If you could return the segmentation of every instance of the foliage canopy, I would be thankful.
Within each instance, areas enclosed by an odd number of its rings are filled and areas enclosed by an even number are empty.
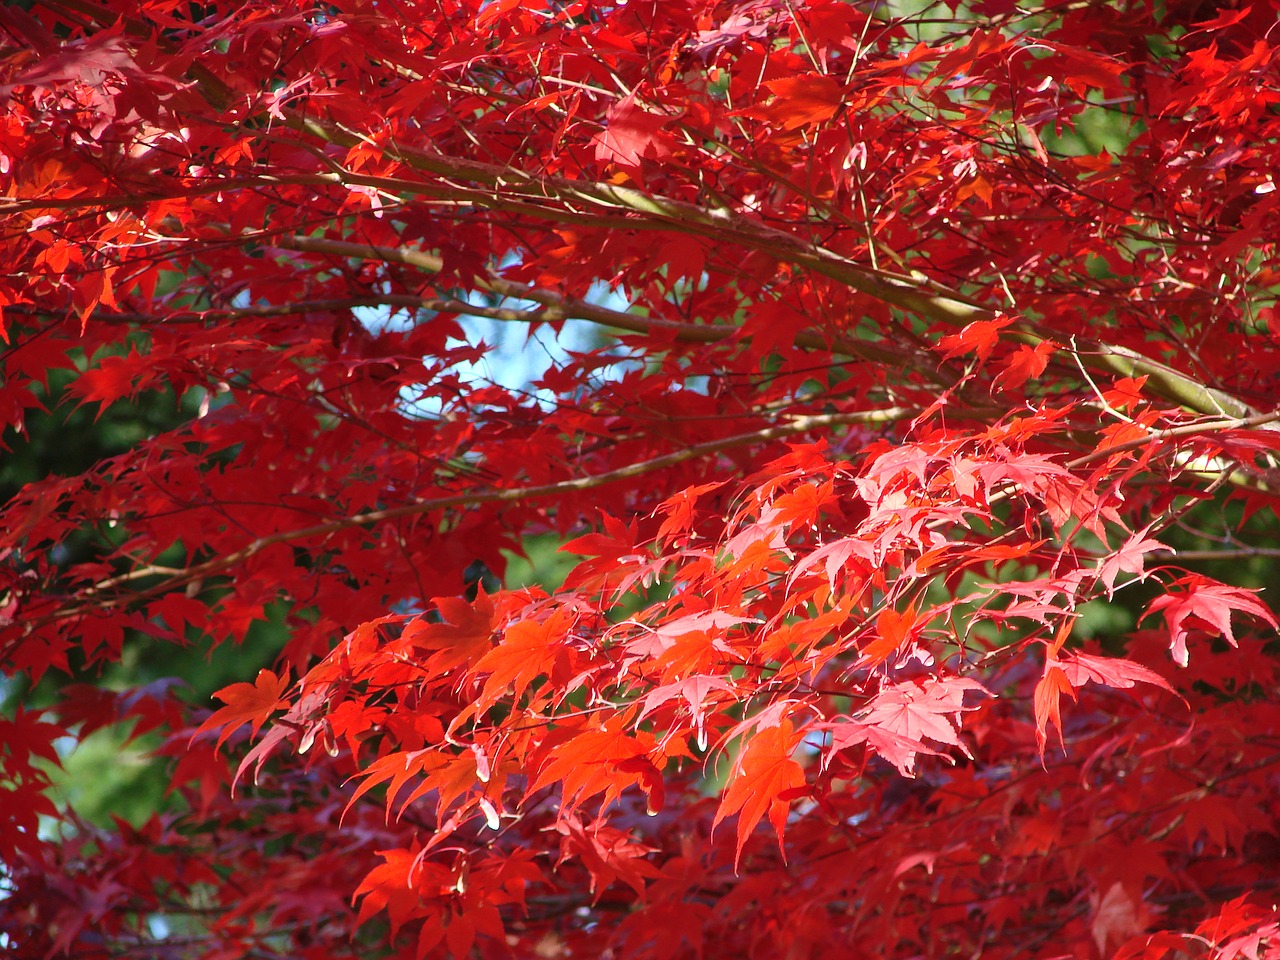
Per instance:
[[[1280,725],[1275,618],[1261,596],[1278,527],[1280,39],[1271,2],[971,2],[464,0],[40,0],[0,8],[3,421],[15,457],[47,418],[161,415],[163,425],[13,490],[0,519],[0,661],[12,691],[39,684],[0,719],[0,948],[22,957],[916,957],[1279,957]],[[115,723],[157,739],[173,795],[143,823],[91,824],[52,801],[60,745]],[[102,674],[136,648],[224,649],[270,618],[288,632],[278,659],[203,700],[164,678],[122,688]],[[489,347],[464,336],[465,316],[555,331],[584,325],[611,335],[562,354],[526,391],[475,374]],[[542,535],[578,559],[562,585],[499,587],[508,560]]]

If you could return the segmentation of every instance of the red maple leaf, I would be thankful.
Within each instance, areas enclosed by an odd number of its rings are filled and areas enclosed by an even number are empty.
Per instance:
[[[875,696],[868,711],[860,718],[865,724],[877,726],[909,742],[921,742],[928,740],[966,750],[958,735],[960,716],[966,709],[964,698],[966,693],[986,693],[985,687],[975,681],[967,678],[949,676],[927,678],[917,681],[908,681],[888,686]]]
[[[238,729],[246,723],[250,724],[252,735],[256,735],[267,718],[275,711],[288,705],[283,695],[289,684],[286,675],[279,676],[264,668],[259,671],[254,683],[238,682],[221,689],[213,694],[225,704],[202,723],[192,739],[209,730],[221,729],[216,743],[219,747]]]
[[[784,718],[779,724],[761,729],[748,740],[716,813],[713,827],[729,816],[738,814],[735,866],[740,863],[743,846],[762,817],[767,813],[777,835],[780,851],[783,844],[787,813],[791,801],[803,794],[806,782],[803,770],[792,756],[802,736],[794,731],[791,721]]]
[[[1191,624],[1215,631],[1235,647],[1236,643],[1230,616],[1235,612],[1251,614],[1275,629],[1278,625],[1274,615],[1256,597],[1252,591],[1223,584],[1201,576],[1192,575],[1181,578],[1170,585],[1170,592],[1158,597],[1148,605],[1144,618],[1158,612],[1163,614],[1169,631],[1171,651],[1175,661],[1181,666],[1187,666],[1189,658],[1186,642]]]
[[[999,340],[999,331],[1014,322],[1013,317],[1000,317],[989,320],[976,320],[968,324],[958,333],[945,336],[938,341],[937,348],[943,359],[949,359],[972,352],[980,362],[988,359]]]
[[[617,163],[625,167],[637,167],[644,156],[659,160],[671,151],[660,132],[669,118],[665,115],[647,110],[636,101],[636,95],[632,93],[616,103],[608,112],[604,129],[594,137],[596,158],[604,162]]]

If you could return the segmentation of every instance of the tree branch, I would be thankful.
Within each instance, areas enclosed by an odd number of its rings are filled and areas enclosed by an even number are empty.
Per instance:
[[[162,582],[126,595],[78,605],[32,622],[32,629],[39,623],[72,618],[94,610],[165,593],[191,582],[217,574],[277,544],[332,534],[347,529],[367,527],[390,520],[484,503],[511,503],[587,490],[630,479],[726,449],[773,440],[839,425],[892,423],[918,414],[918,408],[894,407],[884,409],[837,414],[796,417],[788,422],[695,445],[599,474],[528,487],[483,490],[419,500],[396,507],[366,512],[303,528],[258,537],[241,549],[176,571],[169,567],[145,566],[99,582],[79,592],[81,597],[94,597],[131,582],[159,575],[167,577]]]
[[[479,289],[506,297],[540,303],[548,309],[547,319],[581,319],[615,329],[638,333],[668,332],[680,340],[711,343],[728,339],[741,333],[737,326],[688,323],[643,317],[538,288],[489,274],[475,282]],[[286,249],[327,254],[355,259],[366,259],[405,264],[431,274],[439,273],[444,267],[440,257],[403,247],[387,247],[312,237],[286,236],[278,239],[276,244]],[[823,349],[871,360],[918,366],[918,359],[908,351],[840,336],[826,337],[814,331],[800,331],[795,338],[795,345],[807,349]]]
[[[863,266],[787,231],[767,225],[725,208],[713,209],[624,186],[527,172],[511,165],[502,166],[390,144],[377,145],[384,155],[420,172],[456,182],[444,188],[396,178],[395,189],[422,194],[445,194],[497,209],[519,202],[521,212],[556,219],[564,215],[563,204],[574,203],[626,216],[631,228],[656,226],[738,244],[809,269],[881,301],[929,319],[955,325],[994,318],[997,312],[919,274],[907,276]],[[1158,394],[1201,414],[1247,418],[1260,412],[1239,399],[1131,350],[1078,339],[1080,360],[1094,369],[1125,377],[1145,377]],[[326,121],[284,106],[283,125],[329,144],[351,148],[368,142],[367,138],[332,121]],[[197,92],[215,109],[225,109],[233,99],[230,90],[216,76],[196,62],[187,67]],[[115,21],[104,9],[86,0],[62,0],[62,4],[105,29]],[[1023,319],[1009,329],[1009,334],[1032,346],[1052,338],[1035,330],[1033,324]],[[376,179],[341,171],[309,175],[313,179],[370,186]],[[156,42],[145,22],[125,17],[121,26],[131,36]],[[239,128],[244,134],[263,135],[243,125]],[[456,183],[482,185],[482,192]],[[581,210],[570,215],[580,219]]]

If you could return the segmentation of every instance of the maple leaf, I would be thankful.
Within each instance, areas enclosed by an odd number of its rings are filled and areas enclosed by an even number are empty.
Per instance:
[[[1045,370],[1052,354],[1058,348],[1050,341],[1044,340],[1032,347],[1024,344],[1019,346],[1012,355],[1003,361],[1001,368],[992,381],[992,390],[1014,390],[1022,386],[1027,380],[1039,377]]]
[[[86,403],[95,402],[100,404],[98,416],[110,405],[119,399],[132,396],[152,383],[157,375],[155,359],[131,349],[126,356],[107,356],[78,380],[71,390]]]
[[[705,724],[705,702],[709,693],[717,690],[732,694],[734,688],[724,679],[712,676],[697,675],[654,688],[644,698],[637,722],[644,720],[653,711],[675,699],[683,700],[691,712],[699,748],[706,749],[707,743]]]
[[[416,849],[378,851],[378,855],[384,862],[370,870],[354,893],[353,899],[361,902],[356,924],[364,924],[381,910],[387,910],[393,931],[397,930],[411,920],[424,914],[428,910],[420,892],[435,886],[447,885],[449,873],[437,865],[421,862]]]
[[[1181,666],[1187,666],[1189,658],[1186,642],[1189,632],[1189,624],[1202,625],[1216,631],[1232,645],[1236,645],[1231,622],[1231,613],[1236,611],[1253,615],[1275,629],[1279,626],[1274,616],[1249,590],[1229,586],[1198,575],[1182,577],[1170,585],[1170,591],[1152,601],[1143,615],[1143,619],[1158,612],[1163,614],[1170,634],[1170,647],[1174,660]]]
[[[563,817],[557,822],[555,829],[562,837],[558,866],[570,859],[580,862],[590,875],[590,888],[595,903],[614,880],[622,880],[639,895],[644,895],[646,880],[660,876],[659,870],[646,859],[655,850],[637,842],[625,832],[611,826],[600,824],[584,825],[578,817],[570,814]]]
[[[1089,682],[1095,682],[1118,689],[1128,689],[1139,683],[1149,684],[1176,694],[1175,690],[1166,680],[1153,670],[1132,661],[1118,658],[1098,657],[1081,653],[1066,655],[1056,661],[1067,681],[1076,690]]]
[[[919,621],[914,611],[909,608],[901,614],[891,608],[887,608],[876,617],[876,629],[877,637],[860,649],[860,662],[870,666],[876,666],[898,650],[907,639],[916,635],[922,625]]]
[[[1013,317],[1001,317],[991,320],[976,320],[966,325],[960,333],[946,336],[939,340],[936,348],[944,359],[950,359],[972,351],[979,361],[987,360],[997,344],[1000,330],[1014,322]]]
[[[705,268],[707,253],[707,246],[695,238],[686,236],[677,236],[660,249],[660,257],[667,265],[667,280],[673,290],[678,290],[681,281],[688,282],[695,290],[701,281]],[[695,498],[705,491],[722,487],[723,481],[707,484],[702,484],[690,489],[689,495]]]
[[[1144,398],[1142,392],[1148,378],[1144,376],[1136,378],[1123,377],[1116,380],[1102,394],[1103,399],[1110,405],[1118,410],[1137,409],[1142,403]]]
[[[73,305],[82,321],[82,329],[87,324],[89,315],[101,304],[114,307],[118,305],[115,295],[113,280],[116,268],[106,268],[98,271],[86,273],[76,287],[73,297]]]
[[[390,819],[392,806],[401,789],[410,779],[420,775],[425,771],[444,762],[436,750],[424,749],[410,752],[395,752],[379,758],[363,770],[359,787],[352,793],[344,811],[344,816],[363,795],[381,783],[388,782],[386,797],[386,817]]]
[[[552,672],[560,654],[560,646],[573,622],[565,611],[557,611],[545,621],[524,620],[511,625],[503,632],[498,644],[482,656],[473,666],[473,673],[477,675],[488,673],[484,686],[476,700],[476,711],[482,712],[497,702],[508,687],[512,688],[512,700],[517,703],[527,687],[539,676]]]
[[[1244,20],[1249,14],[1251,7],[1246,6],[1236,10],[1226,9],[1220,10],[1217,16],[1207,20],[1193,22],[1192,26],[1196,28],[1192,33],[1207,32],[1213,32],[1225,29]]]
[[[705,56],[720,47],[746,37],[758,39],[768,35],[768,25],[757,21],[749,15],[742,13],[735,13],[717,24],[714,29],[700,29],[694,39],[694,50],[700,56]]]
[[[603,162],[613,162],[628,167],[636,167],[644,156],[659,160],[671,152],[660,132],[669,118],[662,114],[650,112],[638,103],[634,92],[619,101],[608,112],[604,130],[594,137],[596,158]]]
[[[783,78],[767,81],[764,86],[776,97],[767,107],[756,108],[757,115],[774,121],[784,130],[788,131],[808,126],[816,126],[830,119],[844,103],[844,93],[833,78],[821,75],[809,75]]]
[[[658,532],[658,538],[670,540],[687,533],[693,526],[695,514],[694,507],[697,499],[706,493],[723,487],[725,480],[713,483],[701,484],[685,488],[658,505],[655,512],[665,514],[665,518]]]
[[[819,725],[818,729],[829,731],[831,738],[826,757],[828,761],[841,751],[864,743],[875,754],[894,765],[903,777],[915,777],[915,762],[919,756],[939,756],[941,752],[916,738],[906,737],[882,726],[865,723],[857,720],[847,719]]]
[[[1118,89],[1120,75],[1127,67],[1115,59],[1076,47],[1066,47],[1053,44],[1049,47],[1056,50],[1057,58],[1063,63],[1065,80],[1076,92],[1083,94],[1090,88],[1106,91]]]
[[[958,735],[961,713],[970,708],[964,705],[965,693],[988,694],[984,687],[973,679],[951,676],[926,678],[888,685],[874,697],[869,708],[859,719],[865,724],[877,727],[908,743],[922,743],[926,740],[957,747],[968,754]],[[913,758],[907,758],[899,768],[911,769]]]
[[[1151,918],[1140,892],[1136,893],[1127,889],[1120,881],[1111,884],[1100,897],[1095,895],[1093,919],[1090,926],[1092,935],[1100,955],[1105,955],[1110,947],[1144,931],[1149,924]]]
[[[586,556],[596,556],[614,559],[636,552],[635,541],[637,531],[634,525],[628,526],[609,514],[602,514],[602,520],[607,531],[603,534],[594,532],[570,539],[559,547],[562,552],[573,553]]]
[[[220,729],[216,745],[220,748],[234,732],[246,723],[250,724],[252,736],[256,736],[259,730],[271,713],[288,705],[283,695],[289,684],[286,675],[278,676],[265,668],[260,670],[253,683],[242,682],[234,683],[215,692],[214,696],[223,701],[225,705],[217,710],[201,724],[194,735],[193,739],[210,730]]]
[[[1100,580],[1106,585],[1109,597],[1113,596],[1115,580],[1121,571],[1135,573],[1141,581],[1146,578],[1145,567],[1145,555],[1156,550],[1167,550],[1166,545],[1157,540],[1146,537],[1151,527],[1147,527],[1130,536],[1120,548],[1099,562],[1098,573]]]
[[[1057,662],[1051,661],[1046,664],[1044,673],[1036,685],[1033,698],[1036,729],[1037,746],[1042,758],[1046,747],[1048,726],[1051,725],[1057,730],[1061,747],[1065,750],[1060,713],[1060,695],[1065,693],[1075,699],[1075,688],[1069,680],[1065,671]]]
[[[591,797],[604,793],[603,803],[607,804],[618,797],[626,787],[638,783],[649,793],[660,777],[648,756],[652,737],[646,734],[634,735],[624,728],[619,719],[615,718],[601,728],[572,731],[548,748],[546,760],[528,789],[528,795],[559,780],[566,808],[572,809]]]
[[[1261,955],[1276,931],[1270,904],[1222,901],[1272,883],[1276,656],[1264,634],[1231,650],[1244,613],[1265,635],[1273,615],[1244,587],[1266,571],[1240,562],[1240,587],[1153,565],[1158,517],[1187,564],[1264,554],[1274,511],[1277,233],[1274,4],[1074,4],[1028,19],[1013,0],[954,2],[944,28],[924,5],[810,2],[326,4],[29,0],[0,6],[4,31],[0,178],[8,222],[0,284],[0,673],[0,783],[14,799],[0,816],[0,941],[32,956],[136,953],[155,903],[180,921],[192,955],[330,956],[358,941],[370,956],[841,957],[859,942],[888,956],[1159,955],[1201,945],[1226,957]],[[161,734],[182,814],[84,826],[52,798],[81,789],[65,747],[120,719]],[[198,642],[234,670],[207,726],[145,688],[152,676],[193,669],[179,646]],[[1138,578],[1156,626],[1106,640],[1124,659],[1066,650],[1095,593],[1135,614],[1124,581]],[[1092,683],[1141,696],[1096,696],[1073,729],[1073,756],[1045,759],[1049,738],[1065,743],[1061,701]],[[1192,636],[1209,636],[1178,705],[1158,652],[1185,663]],[[700,755],[716,740],[733,746],[722,786]],[[1118,105],[1129,130],[1082,123]],[[729,839],[711,832],[737,817],[733,878],[727,878]],[[519,331],[509,346],[473,322]],[[58,669],[77,682],[33,684]],[[262,789],[234,792],[250,770]]]
[[[852,567],[865,566],[870,567],[875,561],[875,546],[859,538],[849,537],[835,540],[813,551],[793,566],[788,577],[793,581],[797,580],[813,566],[822,563],[830,586],[834,589],[838,573]],[[850,562],[855,555],[860,562],[855,564]]]
[[[784,719],[777,724],[760,730],[748,740],[715,815],[713,828],[730,815],[738,814],[735,870],[740,863],[743,847],[760,819],[767,813],[776,834],[780,849],[785,857],[783,844],[787,814],[791,801],[803,794],[806,784],[803,770],[792,756],[802,736],[794,730],[790,719]]]
[[[1125,691],[1138,684],[1156,686],[1178,697],[1178,692],[1161,676],[1152,669],[1130,660],[1076,653],[1058,659],[1053,654],[1044,666],[1044,672],[1037,682],[1033,708],[1036,712],[1036,745],[1043,757],[1050,725],[1057,730],[1057,738],[1062,749],[1066,750],[1066,742],[1062,736],[1061,695],[1065,694],[1076,700],[1076,690],[1090,682]]]
[[[443,622],[435,623],[420,618],[411,622],[405,629],[405,638],[415,645],[429,651],[436,651],[431,663],[438,669],[445,670],[477,661],[491,649],[495,625],[493,601],[481,590],[477,595],[474,605],[459,597],[437,597],[432,601],[440,612]]]

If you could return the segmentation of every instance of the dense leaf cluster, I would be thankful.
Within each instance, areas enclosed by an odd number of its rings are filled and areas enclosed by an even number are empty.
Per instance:
[[[1280,957],[1280,716],[1275,615],[1259,595],[1280,486],[1280,190],[1280,35],[1272,2],[971,2],[470,0],[39,0],[0,8],[1,416],[8,447],[21,449],[46,411],[175,411],[144,435],[14,491],[0,515],[0,665],[10,686],[44,684],[0,718],[0,951],[31,958],[636,957]],[[66,745],[114,723],[155,738],[169,766],[170,804],[141,823],[90,824],[54,802],[50,776]],[[287,631],[281,656],[194,705],[164,680],[125,689],[90,681],[140,648],[233,646],[265,619]],[[562,332],[567,349],[526,391],[499,386],[462,317]],[[563,585],[497,587],[509,561],[536,536],[560,538],[577,561]]]

